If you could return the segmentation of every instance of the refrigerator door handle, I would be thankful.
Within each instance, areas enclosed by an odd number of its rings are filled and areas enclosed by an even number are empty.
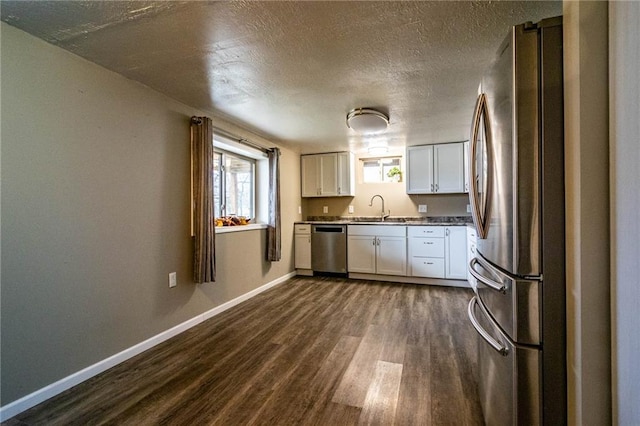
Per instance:
[[[481,310],[483,310],[484,314],[488,316],[488,313],[485,312],[482,304],[478,300],[476,295],[471,300],[468,306],[468,316],[473,326],[483,339],[495,350],[503,356],[507,356],[509,353],[508,347],[504,345],[500,342],[492,337],[480,324],[476,318],[473,311],[475,306],[479,306]]]
[[[475,257],[470,261],[468,269],[471,275],[479,281],[486,285],[494,290],[504,293],[506,292],[506,286],[505,284],[488,278],[479,273],[475,268],[475,265],[479,264],[483,266]]]
[[[492,165],[490,149],[491,143],[491,139],[490,122],[488,116],[488,112],[487,99],[485,94],[481,93],[477,99],[472,122],[470,141],[470,157],[469,161],[470,187],[468,191],[472,213],[472,217],[477,230],[479,238],[486,239],[488,234],[490,201],[491,193]],[[485,144],[487,156],[487,175],[483,178],[487,180],[486,192],[484,195],[484,203],[479,199],[478,190],[478,182],[476,178],[478,173],[476,161],[478,150],[478,137],[480,130],[480,126],[483,126],[485,135]]]

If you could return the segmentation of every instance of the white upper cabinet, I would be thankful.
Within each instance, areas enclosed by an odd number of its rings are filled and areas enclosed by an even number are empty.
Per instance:
[[[465,167],[464,142],[407,147],[407,194],[454,193],[465,193]]]
[[[354,160],[353,154],[346,152],[333,153],[306,155],[301,155],[301,188],[303,197],[317,197],[350,196],[354,196]]]
[[[319,187],[320,165],[319,159],[315,156],[301,156],[301,189],[303,197],[319,196]]]
[[[424,146],[407,147],[407,156],[406,160],[407,168],[407,193],[414,194],[430,193],[434,192],[433,171],[433,145],[426,145]]]
[[[339,152],[337,155],[337,170],[338,181],[337,196],[355,196],[355,166],[354,155],[349,152]]]
[[[434,145],[434,176],[435,192],[440,193],[464,193],[464,143],[451,143],[449,144],[442,144]]]

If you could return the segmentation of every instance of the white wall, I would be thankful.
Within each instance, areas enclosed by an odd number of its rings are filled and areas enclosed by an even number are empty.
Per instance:
[[[640,306],[640,194],[640,101],[640,30],[640,2],[609,2],[610,90],[610,149],[611,171],[611,233],[612,237],[611,256],[612,273],[613,393],[613,424],[626,425],[640,425],[640,367],[637,360],[640,355],[640,316],[637,311]]]
[[[189,116],[208,115],[173,100],[3,23],[1,27],[2,186],[1,395],[3,406],[13,401],[293,271],[292,227],[300,200],[298,179],[282,182],[283,260],[274,263],[264,262],[265,229],[217,235],[218,271],[217,283],[198,285],[191,283],[192,243],[190,236],[190,189]],[[299,175],[299,155],[283,148],[282,175]],[[266,146],[274,145],[216,118],[215,125]],[[168,289],[168,272],[177,272],[178,287]]]
[[[611,425],[610,328],[609,246],[608,96],[607,2],[564,1],[563,5],[564,23],[565,87],[565,140],[567,243],[567,309],[568,405],[569,425]]]

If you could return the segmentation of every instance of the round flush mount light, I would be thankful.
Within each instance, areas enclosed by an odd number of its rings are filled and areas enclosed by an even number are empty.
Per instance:
[[[369,108],[356,108],[349,112],[346,119],[347,126],[353,130],[360,133],[377,133],[386,130],[389,122],[388,117],[382,112]]]

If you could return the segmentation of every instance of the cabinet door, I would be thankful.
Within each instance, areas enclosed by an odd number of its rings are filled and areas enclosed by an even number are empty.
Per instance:
[[[476,245],[477,239],[476,234],[476,230],[469,226],[467,226],[467,257],[466,261],[467,275],[467,280],[473,288],[473,283],[475,279],[469,271],[469,266],[468,266],[471,261],[476,255],[475,250],[476,252]]]
[[[306,155],[301,157],[301,187],[302,197],[315,197],[320,195],[320,177],[319,160],[316,155]]]
[[[454,279],[467,279],[467,274],[466,262],[467,256],[467,249],[466,244],[467,240],[466,227],[462,226],[455,227],[447,227],[445,231],[445,278]]]
[[[299,234],[295,236],[295,269],[311,269],[311,234]]]
[[[317,156],[320,162],[320,195],[325,196],[334,196],[338,195],[338,171],[337,154],[334,153],[330,154],[321,154]]]
[[[450,143],[449,144],[433,145],[434,171],[434,184],[436,193],[464,193],[464,143]]]
[[[349,236],[347,250],[348,254],[347,259],[347,266],[348,272],[367,273],[376,273],[376,253],[375,236]]]
[[[378,237],[376,261],[376,270],[377,274],[406,276],[406,237]]]
[[[434,153],[433,146],[429,145],[427,146],[422,146],[408,147],[406,160],[407,164],[407,194],[421,194],[434,192],[433,169],[433,157]]]
[[[355,170],[353,158],[353,154],[348,152],[342,152],[337,154],[338,167],[338,195],[345,196],[355,196]]]
[[[464,176],[464,192],[467,193],[469,192],[469,178],[470,174],[469,159],[469,149],[470,145],[469,142],[464,142],[463,147],[463,158],[464,166],[463,164]]]

